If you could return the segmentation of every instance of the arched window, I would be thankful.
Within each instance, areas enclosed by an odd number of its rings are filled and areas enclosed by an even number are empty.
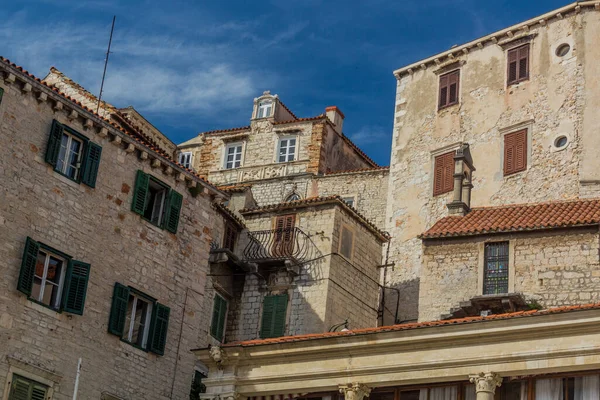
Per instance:
[[[301,199],[300,195],[294,192],[287,197],[286,202],[296,201],[297,200],[301,200]]]

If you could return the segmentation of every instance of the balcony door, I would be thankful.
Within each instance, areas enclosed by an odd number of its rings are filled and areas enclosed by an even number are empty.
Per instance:
[[[275,257],[284,257],[293,255],[294,245],[294,230],[296,217],[295,213],[287,215],[277,216],[275,220],[275,232],[272,252]]]

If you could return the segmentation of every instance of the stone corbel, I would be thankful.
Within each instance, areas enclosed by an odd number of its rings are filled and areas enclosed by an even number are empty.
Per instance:
[[[125,150],[127,154],[128,153],[133,153],[135,150],[135,145],[132,143],[130,143]]]
[[[121,144],[122,140],[123,139],[119,136],[115,136],[113,140],[112,141],[113,144],[117,146],[119,146]]]
[[[93,121],[89,118],[85,120],[84,127],[87,129],[92,129],[94,125]]]
[[[22,88],[22,91],[25,92],[31,92],[32,90],[32,85],[29,83],[25,83]]]
[[[68,117],[70,120],[74,120],[78,118],[79,114],[76,112],[78,111],[72,110],[68,116]]]
[[[37,98],[37,99],[39,102],[43,102],[47,101],[48,97],[46,93],[42,92],[40,92]]]
[[[344,395],[345,400],[362,400],[370,395],[371,388],[364,384],[358,383],[347,384],[339,385],[339,392]]]
[[[469,378],[470,382],[475,384],[476,391],[477,395],[477,400],[482,400],[493,399],[494,394],[497,387],[501,386],[502,381],[502,377],[495,373],[490,372],[484,373],[482,372],[478,374],[470,375]]]
[[[6,82],[9,83],[14,83],[16,79],[16,76],[14,74],[10,73],[8,73],[5,79]]]
[[[156,158],[152,161],[151,166],[153,168],[159,168],[161,165],[161,161],[158,159]]]
[[[63,104],[59,101],[58,100],[55,104],[54,109],[57,111],[61,111],[63,108]]]
[[[99,133],[98,133],[100,137],[104,137],[103,138],[108,136],[108,132],[107,128],[104,128],[104,127],[100,129]]]

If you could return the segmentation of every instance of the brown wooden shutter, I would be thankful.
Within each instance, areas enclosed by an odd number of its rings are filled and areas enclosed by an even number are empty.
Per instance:
[[[275,238],[272,250],[275,257],[289,256],[292,252],[294,247],[294,229],[296,214],[288,214],[290,215],[277,216],[275,222]]]
[[[518,78],[517,73],[518,50],[518,49],[510,49],[507,54],[508,64],[508,71],[507,76],[508,84],[511,84],[517,81]]]
[[[448,93],[448,105],[450,105],[458,103],[459,78],[460,75],[458,70],[449,74],[448,79],[448,84],[449,88]]]
[[[507,84],[509,85],[529,79],[529,51],[530,45],[527,44],[507,51]]]
[[[527,45],[522,46],[518,49],[519,69],[519,76],[518,78],[520,81],[528,79],[529,73],[529,44],[525,44]]]
[[[526,170],[527,166],[527,129],[522,130],[505,135],[504,140],[504,175],[507,175]]]
[[[445,107],[447,105],[448,95],[448,75],[446,74],[447,75],[442,75],[440,78],[440,82],[439,86],[440,88],[439,95],[439,108]]]
[[[454,180],[453,176],[454,172],[454,152],[449,152],[435,157],[434,166],[434,196],[453,191],[454,185]]]
[[[234,250],[237,237],[237,233],[236,229],[234,225],[230,223],[226,223],[225,230],[223,247],[233,252]]]

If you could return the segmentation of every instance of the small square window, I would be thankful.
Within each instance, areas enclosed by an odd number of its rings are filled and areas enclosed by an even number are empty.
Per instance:
[[[295,160],[296,146],[296,137],[284,137],[279,140],[278,151],[278,162],[290,162]]]
[[[180,152],[178,158],[178,162],[186,168],[191,169],[192,169],[192,152]]]
[[[257,118],[265,118],[271,116],[273,107],[273,102],[270,100],[263,100],[258,104]]]
[[[128,299],[124,333],[122,338],[126,341],[130,343],[145,349],[147,345],[148,335],[150,328],[150,324],[152,312],[153,301],[147,299],[136,293],[131,292]]]
[[[147,202],[145,206],[144,217],[153,224],[161,226],[166,209],[166,201],[169,188],[151,178],[149,179]]]
[[[225,151],[225,161],[224,165],[225,169],[230,169],[237,168],[241,166],[242,154],[242,147],[243,149],[242,143],[231,143],[226,146]]]
[[[355,198],[352,196],[348,196],[350,197],[343,197],[342,200],[347,204],[352,207],[354,207],[355,203]]]

